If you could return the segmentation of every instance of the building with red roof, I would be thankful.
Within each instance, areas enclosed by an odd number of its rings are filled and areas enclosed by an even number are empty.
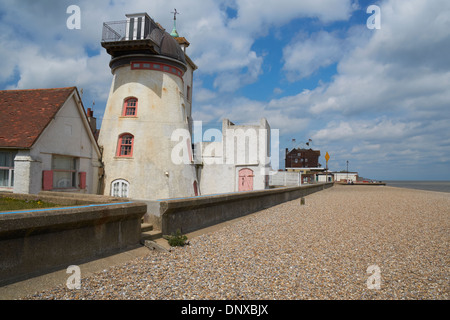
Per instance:
[[[11,191],[17,193],[38,193],[43,190],[51,190],[90,193],[98,193],[99,170],[101,154],[77,89],[73,87],[62,88],[17,90],[6,90],[0,91],[0,191]]]

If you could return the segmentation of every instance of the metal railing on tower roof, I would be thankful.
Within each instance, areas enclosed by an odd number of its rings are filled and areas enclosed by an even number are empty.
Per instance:
[[[103,23],[102,38],[102,42],[112,42],[123,41],[142,40],[147,39],[152,40],[159,47],[163,38],[164,32],[151,18],[144,25],[142,31],[140,26],[133,25],[133,23],[129,20],[106,22]]]

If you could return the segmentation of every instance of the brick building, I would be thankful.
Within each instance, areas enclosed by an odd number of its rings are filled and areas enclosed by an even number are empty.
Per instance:
[[[321,166],[319,162],[320,150],[305,149],[295,148],[290,151],[286,147],[285,160],[285,168],[317,168]]]

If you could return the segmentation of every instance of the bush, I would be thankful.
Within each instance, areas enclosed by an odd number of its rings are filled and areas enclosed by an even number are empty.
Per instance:
[[[187,244],[187,236],[180,233],[182,232],[178,229],[176,233],[169,236],[164,236],[164,238],[168,241],[169,245],[173,247],[178,246],[183,246]]]

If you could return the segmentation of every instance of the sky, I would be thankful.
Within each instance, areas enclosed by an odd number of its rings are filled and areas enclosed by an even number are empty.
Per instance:
[[[223,117],[237,124],[257,124],[262,117],[266,118],[272,129],[278,129],[280,136],[279,147],[280,168],[284,168],[285,148],[307,147],[305,143],[311,140],[310,147],[321,152],[320,163],[325,166],[324,154],[329,153],[328,169],[338,171],[347,169],[367,178],[379,180],[450,180],[450,0],[318,0],[314,1],[300,0],[138,0],[130,1],[98,0],[1,0],[0,8],[0,90],[77,86],[82,91],[84,108],[93,108],[100,125],[112,80],[109,64],[110,57],[101,46],[102,22],[124,20],[127,13],[146,12],[170,32],[172,28],[174,7],[180,13],[177,17],[177,32],[191,43],[186,52],[198,67],[194,74],[193,99],[193,119],[203,122],[203,128],[220,127]],[[69,29],[67,22],[73,18],[73,11],[66,12],[71,4],[80,7],[79,29]],[[379,11],[366,11],[371,4],[377,6]],[[369,28],[376,21],[379,28]]]

